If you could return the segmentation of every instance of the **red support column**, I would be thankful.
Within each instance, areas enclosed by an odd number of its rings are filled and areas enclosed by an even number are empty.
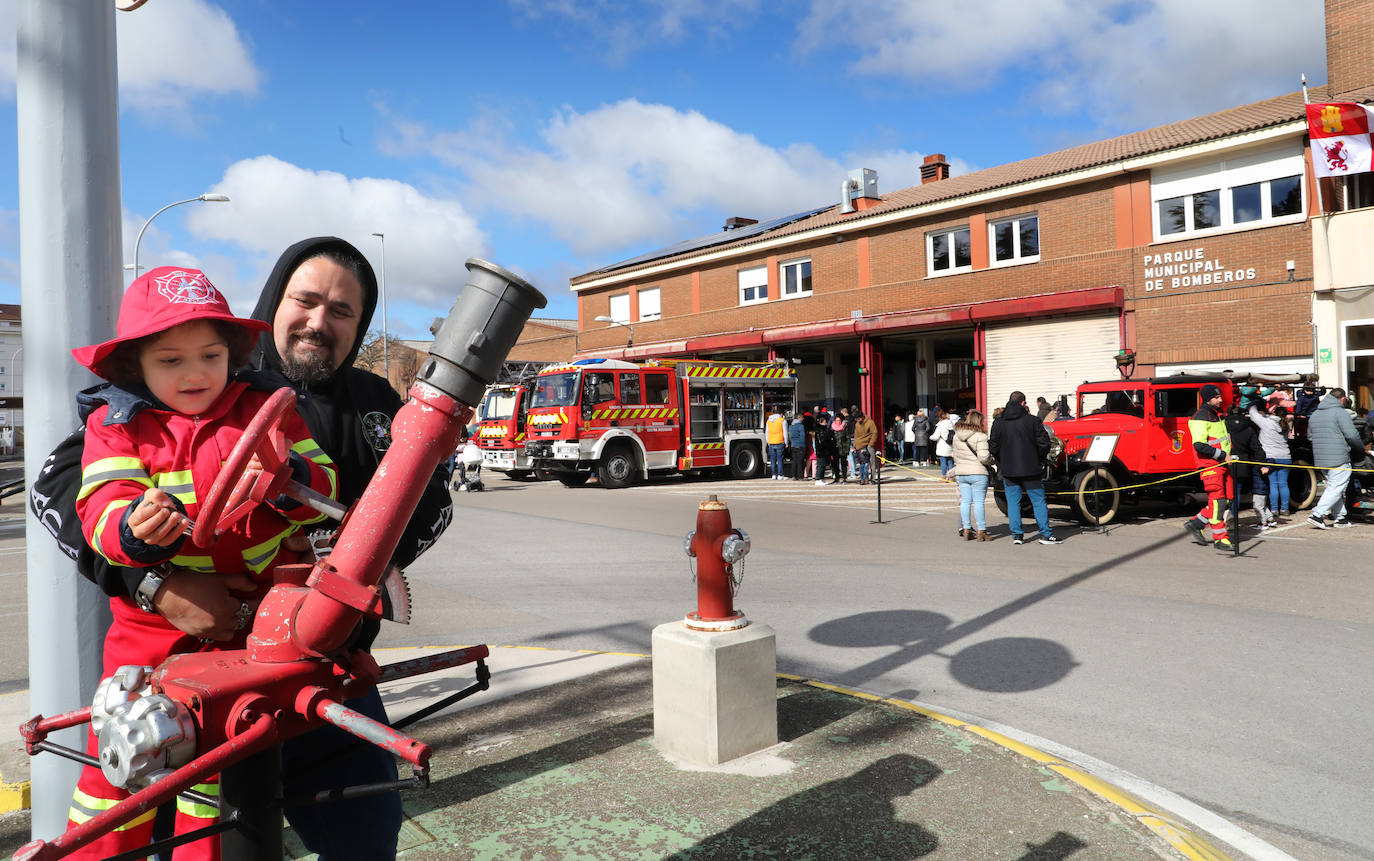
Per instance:
[[[986,335],[984,325],[980,323],[975,325],[974,336],[974,359],[984,364],[983,368],[974,371],[975,394],[976,407],[985,417],[991,414],[987,400]]]

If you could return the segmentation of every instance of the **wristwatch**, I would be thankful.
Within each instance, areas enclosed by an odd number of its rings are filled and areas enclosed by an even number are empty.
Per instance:
[[[132,597],[137,606],[145,612],[156,613],[157,611],[153,601],[158,591],[172,571],[170,566],[163,564],[149,569],[138,585]]]

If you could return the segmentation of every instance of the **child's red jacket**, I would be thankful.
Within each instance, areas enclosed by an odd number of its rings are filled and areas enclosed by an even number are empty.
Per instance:
[[[176,500],[193,522],[221,467],[250,421],[271,394],[232,380],[210,409],[200,416],[189,416],[157,406],[145,395],[113,386],[101,390],[93,397],[104,402],[87,417],[82,470],[82,484],[76,504],[84,535],[94,550],[114,564],[144,568],[167,560],[176,567],[205,572],[261,574],[272,562],[286,537],[299,525],[325,519],[325,515],[293,500],[260,506],[207,547],[194,545],[189,535],[172,547],[153,547],[135,539],[125,524],[131,505],[154,485]],[[298,413],[288,411],[281,426],[290,448],[296,480],[334,499],[338,488],[332,461],[316,443]]]

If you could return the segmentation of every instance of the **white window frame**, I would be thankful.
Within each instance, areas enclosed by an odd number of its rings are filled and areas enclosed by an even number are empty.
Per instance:
[[[787,288],[787,270],[792,267],[812,267],[812,258],[806,257],[785,261],[779,263],[779,299],[793,299],[811,296],[813,292],[814,280],[814,271],[812,271],[809,280],[813,286],[801,289],[802,280],[799,271],[798,278],[798,289],[790,293]]]
[[[737,270],[737,280],[739,291],[739,302],[740,306],[764,303],[768,301],[768,271],[766,266],[758,266]]]
[[[970,272],[972,271],[972,238],[970,225],[965,224],[931,231],[926,234],[926,243],[927,277],[939,277]],[[934,243],[937,236],[945,236],[950,237],[950,268],[938,270],[935,267]],[[953,236],[959,233],[969,233],[970,263],[963,266],[954,265],[955,257]]]
[[[1151,219],[1154,241],[1165,242],[1301,222],[1306,219],[1310,190],[1307,183],[1301,139],[1295,139],[1278,145],[1245,150],[1225,157],[1196,160],[1179,166],[1153,170],[1151,177]],[[1272,182],[1298,176],[1302,199],[1297,213],[1274,217],[1272,213]],[[1258,183],[1261,187],[1260,218],[1239,223],[1234,220],[1234,189]],[[1199,229],[1193,225],[1194,214],[1193,196],[1210,191],[1218,191],[1218,225]],[[1161,233],[1160,203],[1176,198],[1184,198],[1184,230],[1173,233]]]
[[[656,320],[661,318],[661,294],[659,286],[650,288],[643,288],[638,291],[638,321]],[[652,304],[654,308],[653,312],[645,313],[646,297],[652,297]]]
[[[630,315],[630,296],[628,292],[627,293],[615,294],[610,296],[608,302],[608,316],[610,316],[613,322],[622,323],[627,323],[631,322]],[[619,313],[617,313],[617,306],[619,303],[623,306]]]
[[[1027,213],[1007,218],[1001,218],[988,222],[989,268],[1026,264],[1040,261],[1040,237],[1037,213]],[[1013,224],[1013,256],[1009,259],[1000,261],[996,259],[996,226]],[[1036,222],[1037,253],[1031,255],[1022,255],[1020,222],[1032,220]]]

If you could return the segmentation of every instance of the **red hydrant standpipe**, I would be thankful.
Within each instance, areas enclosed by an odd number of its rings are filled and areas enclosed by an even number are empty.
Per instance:
[[[733,608],[734,568],[749,551],[750,543],[747,534],[732,527],[730,514],[727,506],[712,495],[699,505],[696,529],[687,535],[684,543],[687,554],[697,560],[698,603],[696,612],[686,614],[685,623],[688,628],[706,631],[727,631],[745,627],[750,623],[742,612]]]

